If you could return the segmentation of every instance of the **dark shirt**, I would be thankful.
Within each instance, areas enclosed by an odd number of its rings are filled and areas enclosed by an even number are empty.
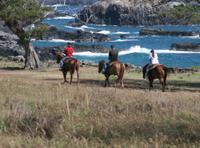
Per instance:
[[[109,52],[109,58],[108,58],[110,62],[115,61],[119,60],[118,59],[118,51],[117,51],[113,49],[112,48]]]

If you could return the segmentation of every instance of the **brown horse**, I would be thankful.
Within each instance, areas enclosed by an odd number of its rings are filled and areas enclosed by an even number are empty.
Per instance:
[[[153,83],[154,79],[159,79],[160,82],[162,86],[162,90],[164,93],[165,89],[166,82],[167,76],[167,67],[163,66],[165,65],[161,65],[157,64],[159,65],[153,65],[152,69],[151,67],[150,70],[148,72],[147,77],[149,80],[149,89],[150,91],[152,87],[153,89]],[[143,68],[143,78],[145,78],[145,76],[148,64],[146,64]]]
[[[77,83],[79,83],[79,67],[80,67],[79,63],[76,59],[72,58],[68,58],[70,59],[66,59],[65,58],[64,63],[62,70],[61,70],[63,74],[64,82],[64,83],[67,82],[66,78],[67,72],[70,72],[70,84],[72,83],[73,75],[76,70],[77,76]],[[61,60],[64,56],[65,55],[61,52],[54,52],[55,55],[57,60],[57,63],[60,63]]]
[[[105,87],[108,85],[106,84],[110,85],[109,79],[110,75],[117,75],[117,77],[118,77],[115,84],[116,87],[118,83],[120,83],[120,87],[124,87],[123,81],[123,77],[125,68],[124,64],[121,63],[117,61],[114,61],[109,63],[107,68],[109,69],[104,73],[104,74],[106,78],[105,81]],[[98,72],[101,73],[103,69],[105,62],[104,60],[103,60],[99,62],[98,67]]]

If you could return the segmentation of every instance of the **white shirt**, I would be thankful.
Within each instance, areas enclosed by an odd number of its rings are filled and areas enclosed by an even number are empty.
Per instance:
[[[159,64],[158,57],[156,53],[154,53],[154,57],[153,58],[152,53],[150,53],[149,56],[149,63],[152,64]]]

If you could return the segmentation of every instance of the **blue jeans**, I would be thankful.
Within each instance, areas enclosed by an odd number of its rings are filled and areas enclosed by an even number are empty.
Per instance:
[[[61,69],[62,69],[64,64],[64,60],[68,57],[64,57],[60,60],[59,67]]]

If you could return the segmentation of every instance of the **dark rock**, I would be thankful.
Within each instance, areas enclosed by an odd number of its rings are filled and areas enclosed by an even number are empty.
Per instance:
[[[53,47],[39,47],[41,48],[36,47],[35,49],[38,54],[40,60],[42,61],[46,61],[55,59],[55,56],[54,56],[52,51],[62,51],[64,50],[64,46],[57,46]],[[75,52],[82,52],[86,51],[97,52],[107,52],[110,50],[102,46],[96,45],[87,45],[73,44],[73,45]]]
[[[187,51],[200,51],[200,43],[195,43],[197,44],[193,43],[173,43],[171,46],[171,50]]]
[[[138,0],[125,0],[117,1],[101,0],[103,1],[98,1],[92,5],[84,8],[80,13],[79,16],[80,20],[81,20],[87,23],[103,24],[122,25],[141,25],[172,24],[187,24],[185,23],[190,24],[190,22],[188,22],[188,18],[179,19],[175,20],[170,19],[167,15],[169,11],[173,8],[182,5],[182,6],[191,5],[190,1],[178,0],[173,1],[171,0],[151,0],[146,1]],[[198,7],[198,2],[193,4]]]
[[[139,33],[139,35],[142,35],[140,36],[145,35],[163,35],[167,36],[165,35],[170,36],[191,36],[198,35],[198,34],[197,32],[181,31],[169,31],[160,29],[150,28],[143,28],[145,29],[141,29]]]
[[[87,41],[98,41],[96,42],[109,41],[110,39],[107,35],[95,33],[85,32],[87,31],[78,30],[74,32],[67,32],[59,30],[55,27],[54,26],[50,26],[48,31],[44,33],[42,38],[45,40],[58,39],[70,40],[74,40],[78,42]]]
[[[25,52],[23,48],[19,45],[19,39],[16,35],[11,32],[13,31],[10,31],[8,27],[6,27],[3,21],[0,21],[0,56],[5,56],[3,57],[12,56],[24,55],[24,51]]]
[[[161,2],[157,1],[152,3],[153,2],[144,2],[138,1],[134,2],[128,1],[111,1],[113,2],[105,1],[99,1],[92,5],[84,8],[80,13],[79,16],[80,20],[81,20],[88,23],[105,24],[120,25],[138,25],[153,24],[157,24],[161,21],[158,15],[155,13],[158,12],[158,7],[157,5]]]
[[[24,64],[25,60],[24,56],[20,55],[17,56],[8,56],[8,59],[12,61],[21,62],[23,62]]]

